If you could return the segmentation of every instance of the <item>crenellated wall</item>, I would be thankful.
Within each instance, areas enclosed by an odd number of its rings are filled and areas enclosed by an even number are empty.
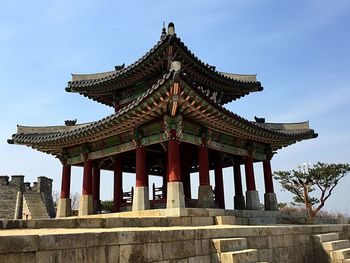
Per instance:
[[[41,194],[43,202],[47,210],[50,217],[55,217],[55,211],[52,198],[52,179],[45,177],[38,177],[38,180],[32,184],[28,182],[24,182],[24,175],[11,175],[11,181],[9,176],[4,175],[0,177],[0,219],[18,219],[22,218],[23,211],[23,194],[36,192]]]

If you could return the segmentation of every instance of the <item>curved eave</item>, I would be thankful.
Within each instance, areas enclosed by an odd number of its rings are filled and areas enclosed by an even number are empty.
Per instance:
[[[210,78],[224,89],[222,91],[227,92],[226,96],[223,99],[223,104],[239,98],[246,95],[251,92],[261,91],[263,89],[260,82],[256,80],[256,75],[247,75],[227,73],[217,71],[209,65],[203,62],[189,50],[189,48],[175,35],[167,35],[149,50],[145,55],[135,62],[127,67],[117,71],[106,72],[93,74],[73,74],[73,79],[68,84],[66,91],[71,92],[76,92],[84,96],[109,106],[113,104],[111,99],[103,98],[103,94],[114,92],[119,86],[117,83],[128,78],[135,78],[134,73],[140,75],[140,70],[149,67],[148,63],[156,63],[157,61],[156,57],[158,52],[164,57],[161,59],[168,59],[162,50],[170,44],[175,44],[179,48],[183,58],[191,65],[196,68],[197,74],[201,74],[207,78]],[[239,95],[232,95],[236,92],[239,92]],[[120,87],[124,87],[122,83]]]
[[[132,128],[127,122],[134,124],[141,118],[144,123],[164,114],[161,110],[157,113],[147,114],[142,113],[142,109],[136,110],[137,106],[145,104],[147,109],[150,105],[156,105],[154,98],[150,96],[155,93],[164,97],[159,104],[164,103],[168,103],[169,95],[165,95],[172,82],[170,79],[172,72],[165,75],[150,89],[132,103],[124,108],[120,111],[95,122],[81,125],[71,128],[65,126],[45,127],[26,127],[20,126],[20,133],[14,134],[9,143],[22,144],[32,147],[41,151],[48,152],[54,154],[64,147],[88,142],[95,138],[107,137],[117,132],[122,132]],[[209,127],[237,136],[244,139],[270,144],[274,150],[287,146],[301,140],[313,138],[318,136],[313,130],[309,128],[308,122],[289,124],[285,124],[257,123],[249,121],[215,103],[202,92],[199,90],[195,90],[187,83],[181,79],[179,85],[187,89],[181,97],[182,101],[181,107],[192,108],[194,113],[183,115],[200,123],[207,121]],[[162,92],[158,92],[161,87],[163,87]],[[155,109],[156,108],[152,108],[149,113]],[[187,96],[192,98],[187,99]]]

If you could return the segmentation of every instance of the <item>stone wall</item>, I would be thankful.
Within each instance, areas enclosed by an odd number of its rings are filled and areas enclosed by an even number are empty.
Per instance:
[[[15,176],[15,175],[11,177],[11,180],[9,180],[9,176],[0,176],[0,218],[7,219],[13,219],[15,218],[16,210],[16,206],[18,193],[23,191],[23,184],[24,176],[20,175]],[[21,215],[21,211],[17,211],[20,213]]]
[[[23,205],[22,200],[23,193],[28,192],[36,192],[41,193],[44,204],[49,213],[50,217],[55,218],[55,211],[52,198],[52,179],[45,177],[38,177],[38,181],[34,182],[33,186],[28,182],[24,182],[24,175],[12,175],[10,181],[8,176],[0,176],[0,219],[8,219],[21,218]]]
[[[342,239],[350,239],[350,225],[331,225],[297,226],[288,225],[284,226],[233,226],[224,225],[220,226],[188,227],[159,227],[131,228],[121,227],[113,228],[69,229],[65,228],[51,229],[30,229],[15,233],[19,230],[5,230],[0,233],[2,242],[0,244],[0,262],[83,262],[156,262],[160,263],[181,262],[208,262],[218,262],[217,254],[212,244],[212,239],[237,237],[246,239],[248,247],[258,249],[258,261],[290,263],[303,263],[307,262],[314,263],[325,262],[326,255],[315,252],[316,247],[313,241],[313,235],[317,234],[334,232],[338,233]],[[63,226],[65,220],[59,220]],[[96,219],[86,219],[91,222]],[[5,232],[10,231],[8,236]]]

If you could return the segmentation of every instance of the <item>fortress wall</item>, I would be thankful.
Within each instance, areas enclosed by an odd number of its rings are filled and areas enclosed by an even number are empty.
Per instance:
[[[1,233],[0,254],[0,262],[93,262],[188,262],[217,262],[216,254],[213,249],[211,241],[214,238],[242,237],[247,239],[248,247],[258,249],[259,261],[278,262],[324,262],[324,255],[317,253],[317,249],[311,235],[323,233],[338,232],[342,238],[350,238],[350,225],[325,225],[303,226],[227,226],[154,228],[122,228],[100,229],[66,229],[44,230],[40,229],[22,230],[3,230],[7,231],[20,231],[14,235],[6,235],[6,231]],[[21,231],[25,231],[26,235],[21,235]]]
[[[12,176],[10,181],[8,176],[0,176],[0,218],[3,219],[13,219],[15,218],[15,214],[17,197],[17,193],[23,190],[23,182],[24,176],[19,175],[17,176]]]

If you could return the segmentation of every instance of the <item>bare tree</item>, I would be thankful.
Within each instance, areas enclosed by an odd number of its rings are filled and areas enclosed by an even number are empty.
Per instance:
[[[52,195],[53,202],[55,207],[57,207],[58,202],[60,195],[58,191],[53,190]]]
[[[71,209],[74,210],[78,210],[79,208],[79,193],[75,192],[74,193],[70,193],[71,205]]]

